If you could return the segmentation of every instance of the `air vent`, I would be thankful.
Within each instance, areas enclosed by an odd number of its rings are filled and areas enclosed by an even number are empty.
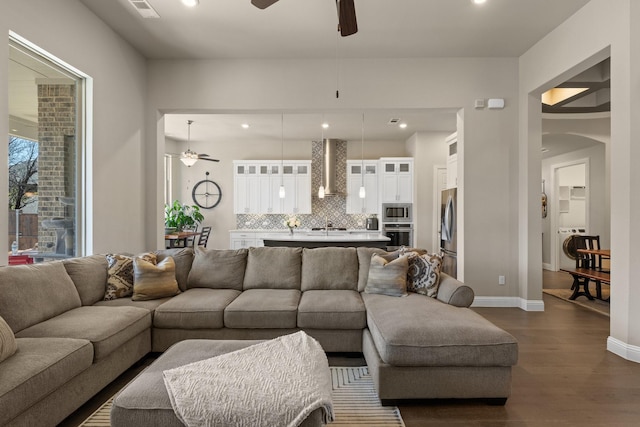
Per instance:
[[[388,122],[389,125],[395,125],[399,123],[401,119],[397,118],[391,118]]]
[[[134,7],[143,18],[160,18],[160,16],[146,0],[129,0]]]

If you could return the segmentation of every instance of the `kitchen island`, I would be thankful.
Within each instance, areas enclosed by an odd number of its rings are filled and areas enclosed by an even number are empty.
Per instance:
[[[325,247],[331,246],[336,247],[375,247],[385,249],[390,239],[390,238],[378,233],[365,233],[338,231],[313,231],[307,232],[303,231],[297,232],[297,231],[292,234],[277,233],[267,234],[263,237],[264,246],[304,247],[308,248]]]

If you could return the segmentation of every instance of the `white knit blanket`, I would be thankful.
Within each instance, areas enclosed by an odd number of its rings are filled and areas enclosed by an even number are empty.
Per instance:
[[[245,426],[249,427],[268,426],[297,426],[315,410],[322,407],[324,424],[333,421],[333,409],[331,397],[331,376],[326,355],[317,341],[302,331],[229,353],[169,370],[163,371],[163,377],[175,414],[187,426]]]

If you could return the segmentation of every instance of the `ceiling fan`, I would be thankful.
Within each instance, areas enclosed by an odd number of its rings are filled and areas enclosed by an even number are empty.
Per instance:
[[[338,29],[343,37],[354,34],[358,31],[355,11],[354,0],[336,0],[337,11],[338,15]],[[255,6],[261,9],[265,9],[279,0],[251,0],[251,3]]]
[[[198,154],[190,149],[190,127],[194,120],[188,120],[188,149],[180,154],[180,159],[186,166],[190,167],[198,161],[196,160],[205,160],[215,162],[219,162],[219,160],[211,158],[208,154]]]

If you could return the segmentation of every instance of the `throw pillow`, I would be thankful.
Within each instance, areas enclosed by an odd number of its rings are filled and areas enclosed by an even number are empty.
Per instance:
[[[248,249],[230,250],[220,250],[208,249],[201,247],[196,247],[195,251],[195,255],[190,272],[188,276],[187,289],[194,288],[234,289],[242,291],[248,252]]]
[[[440,271],[442,263],[442,258],[440,255],[429,253],[420,254],[419,252],[409,252],[405,255],[409,262],[407,277],[407,290],[432,297],[436,297],[440,281]]]
[[[408,263],[408,258],[404,256],[398,258],[396,254],[383,255],[373,254],[371,260],[365,293],[380,294],[391,296],[406,296]]]
[[[17,343],[13,331],[2,317],[0,317],[0,362],[1,362],[13,355],[17,350]]]
[[[107,284],[104,300],[113,300],[119,298],[127,297],[133,295],[133,282],[134,278],[133,269],[133,257],[119,254],[107,254],[108,269]],[[156,255],[153,253],[146,253],[138,256],[154,265],[156,262]]]
[[[132,300],[137,301],[151,300],[156,299],[174,296],[180,293],[176,277],[176,266],[173,257],[167,257],[156,265],[139,257],[133,258],[134,274],[134,280]]]

